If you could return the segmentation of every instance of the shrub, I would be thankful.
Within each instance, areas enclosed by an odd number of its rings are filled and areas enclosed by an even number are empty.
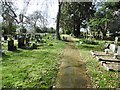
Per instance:
[[[86,44],[90,44],[95,45],[99,45],[99,42],[98,42],[94,40],[90,40],[86,39],[81,41],[83,42],[81,43]]]

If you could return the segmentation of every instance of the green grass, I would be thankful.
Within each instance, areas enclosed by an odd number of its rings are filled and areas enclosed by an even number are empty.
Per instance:
[[[2,87],[4,88],[9,87],[14,88],[18,87],[27,88],[32,88],[36,87],[41,88],[49,88],[54,84],[57,72],[57,69],[61,54],[63,49],[65,45],[64,42],[50,39],[42,46],[39,46],[38,49],[30,50],[18,49],[18,50],[13,52],[7,51],[7,44],[5,43],[3,44],[3,48],[5,51],[5,55],[3,55],[2,64]],[[52,46],[48,44],[53,44],[53,46]]]
[[[78,47],[80,51],[80,55],[83,59],[85,61],[89,76],[90,76],[92,82],[93,88],[115,88],[119,87],[119,83],[120,79],[118,78],[118,74],[120,74],[120,73],[111,71],[106,71],[106,69],[99,63],[100,62],[95,59],[97,58],[93,58],[90,54],[90,50],[99,51],[103,51],[104,49],[105,44],[104,40],[102,43],[102,41],[98,41],[99,43],[99,45],[84,44],[80,44],[78,41],[76,45],[77,47],[77,49]]]

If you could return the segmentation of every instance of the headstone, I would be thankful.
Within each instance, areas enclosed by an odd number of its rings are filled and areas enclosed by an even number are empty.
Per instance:
[[[120,54],[120,46],[118,46],[117,53],[119,56]]]
[[[115,43],[117,46],[118,41],[118,37],[115,37]]]
[[[26,45],[30,46],[29,45],[30,39],[29,37],[26,37]]]
[[[115,37],[115,53],[117,53],[117,47],[118,41],[118,37]]]
[[[16,46],[14,46],[14,40],[10,40],[9,42],[8,40],[8,51],[12,51],[16,50]]]
[[[4,39],[5,40],[9,39],[8,38],[5,34]]]
[[[14,36],[15,40],[17,40],[18,35],[16,33]]]
[[[20,36],[19,38],[18,36],[18,48],[23,48],[25,46],[24,41],[24,37]]]
[[[105,54],[108,54],[109,53],[109,49],[105,49]]]
[[[32,49],[37,49],[37,46],[34,42],[32,45]]]
[[[115,44],[110,44],[110,49],[112,52],[113,54],[115,51]]]

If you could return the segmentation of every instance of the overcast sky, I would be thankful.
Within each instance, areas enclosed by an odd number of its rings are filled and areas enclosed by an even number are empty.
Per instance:
[[[57,14],[58,8],[58,2],[57,1],[59,0],[16,0],[18,1],[14,2],[17,8],[18,8],[17,13],[18,14],[20,14],[24,8],[25,10],[24,14],[25,13],[27,15],[31,14],[35,11],[38,10],[42,11],[42,15],[43,13],[45,17],[48,18],[48,26],[50,27],[54,27],[54,29],[56,25],[55,24]],[[30,1],[29,5],[26,7],[26,4],[24,2],[26,1]]]

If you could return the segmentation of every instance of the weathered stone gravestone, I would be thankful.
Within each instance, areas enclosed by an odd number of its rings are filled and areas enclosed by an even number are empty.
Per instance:
[[[31,49],[37,49],[37,45],[34,43],[33,42]]]
[[[7,40],[8,39],[7,35],[2,36],[4,37],[4,40]]]
[[[24,41],[24,37],[23,36],[19,36],[18,39],[18,48],[23,48],[25,45]]]
[[[15,40],[19,39],[18,38],[18,34],[15,34],[14,37]]]
[[[16,50],[16,46],[14,46],[14,40],[9,40],[8,43],[8,51],[12,51]]]
[[[118,58],[119,55],[120,57],[120,46],[118,46],[117,49],[117,53],[114,54],[114,58]]]
[[[115,37],[115,43],[117,46],[118,42],[118,37]]]
[[[42,40],[42,37],[39,35],[35,35],[36,43],[39,42],[43,41]]]
[[[120,46],[118,46],[117,53],[119,56],[120,54]]]
[[[110,44],[110,51],[113,53],[115,53],[115,44]]]
[[[27,36],[26,39],[26,45],[29,46],[30,39],[31,38]]]
[[[115,42],[114,40],[115,46],[115,53],[117,53],[117,47],[118,41],[118,37],[115,37]]]

